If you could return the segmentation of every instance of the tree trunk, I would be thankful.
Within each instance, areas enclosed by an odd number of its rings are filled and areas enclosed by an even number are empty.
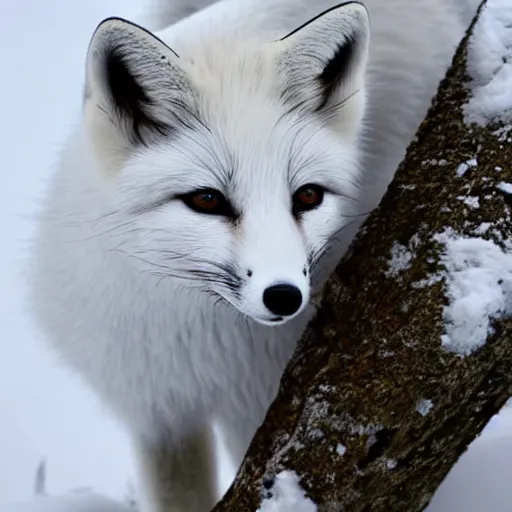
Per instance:
[[[485,331],[481,346],[464,354],[448,343],[445,307],[450,304],[445,238],[436,236],[450,227],[456,235],[488,240],[503,248],[512,237],[511,206],[512,195],[500,191],[499,182],[512,180],[512,144],[501,141],[494,131],[500,126],[477,127],[464,124],[462,109],[470,94],[466,73],[467,35],[461,44],[429,112],[379,208],[371,215],[347,256],[327,283],[319,312],[306,331],[282,379],[279,393],[251,444],[233,485],[213,512],[253,512],[261,506],[261,498],[282,469],[295,470],[306,493],[323,511],[418,512],[425,508],[437,488],[464,450],[508,399],[512,391],[512,321],[497,314],[489,320],[494,330]],[[460,164],[476,157],[479,165],[461,168]],[[467,343],[476,332],[469,331]]]

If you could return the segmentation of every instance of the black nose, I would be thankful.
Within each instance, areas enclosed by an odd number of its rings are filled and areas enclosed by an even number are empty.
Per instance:
[[[266,288],[263,294],[263,301],[266,307],[273,313],[280,316],[287,316],[296,313],[299,309],[302,303],[302,295],[300,290],[295,286],[288,284],[279,284]]]

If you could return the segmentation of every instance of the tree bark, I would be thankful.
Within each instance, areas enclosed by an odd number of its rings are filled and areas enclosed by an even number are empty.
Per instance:
[[[499,411],[512,393],[512,319],[494,320],[495,332],[481,348],[464,357],[445,349],[440,341],[445,330],[442,307],[447,303],[445,278],[424,286],[417,285],[443,269],[439,259],[443,248],[433,237],[446,227],[471,237],[484,221],[493,227],[482,237],[496,241],[512,239],[511,196],[498,191],[499,181],[512,181],[512,144],[504,143],[493,133],[498,126],[466,126],[461,108],[470,95],[466,70],[466,35],[422,125],[379,208],[370,216],[347,256],[326,284],[320,309],[305,333],[281,381],[279,393],[252,442],[234,483],[213,512],[253,512],[261,506],[261,497],[279,471],[290,468],[299,475],[303,489],[322,511],[414,512],[423,510],[455,462],[492,416]],[[399,274],[389,275],[389,255],[397,241],[415,254]],[[460,163],[476,157],[479,163],[459,178],[455,172]],[[480,207],[472,210],[460,196],[479,197]]]

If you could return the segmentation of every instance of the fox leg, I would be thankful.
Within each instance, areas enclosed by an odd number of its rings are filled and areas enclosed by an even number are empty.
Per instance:
[[[141,494],[140,512],[209,512],[217,502],[216,491],[216,470],[213,434],[210,426],[205,425],[201,428],[196,428],[177,439],[154,444],[140,438],[136,438],[135,445],[139,466]]]

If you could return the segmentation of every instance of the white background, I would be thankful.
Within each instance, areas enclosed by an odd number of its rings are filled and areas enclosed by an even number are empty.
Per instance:
[[[123,431],[115,424],[82,384],[58,362],[53,353],[47,351],[33,325],[24,305],[23,270],[35,210],[54,162],[72,123],[77,119],[81,101],[85,53],[89,39],[97,23],[104,17],[115,14],[130,17],[141,9],[130,9],[127,0],[31,0],[1,0],[0,5],[0,83],[1,101],[0,145],[2,157],[0,168],[3,181],[0,189],[0,503],[30,498],[35,469],[42,458],[46,456],[48,468],[48,487],[51,492],[62,492],[78,486],[92,486],[109,494],[123,495],[131,468],[131,461]]]

